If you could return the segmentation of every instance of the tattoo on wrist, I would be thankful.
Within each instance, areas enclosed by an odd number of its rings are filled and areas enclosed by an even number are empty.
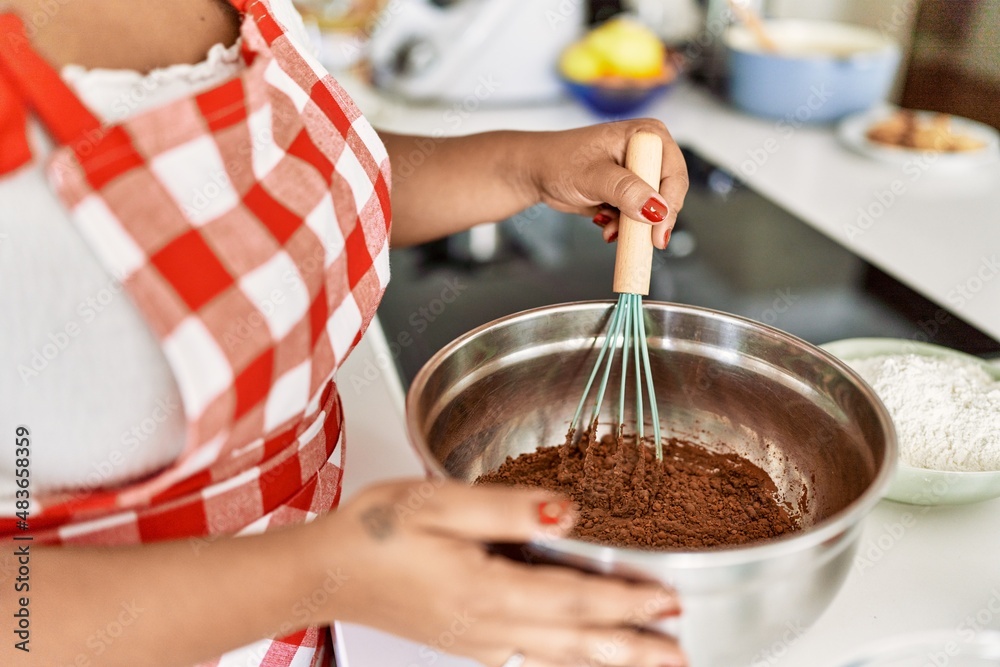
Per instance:
[[[361,513],[360,517],[362,525],[367,533],[376,540],[382,541],[391,536],[395,529],[395,520],[391,506],[387,505],[376,505],[367,509]]]

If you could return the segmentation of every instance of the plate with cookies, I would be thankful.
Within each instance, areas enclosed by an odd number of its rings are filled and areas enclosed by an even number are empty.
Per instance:
[[[887,105],[849,116],[839,124],[837,133],[840,140],[848,147],[866,156],[892,163],[905,164],[917,158],[928,165],[971,167],[990,163],[1000,158],[1000,134],[992,127],[963,117],[936,112],[907,109]]]

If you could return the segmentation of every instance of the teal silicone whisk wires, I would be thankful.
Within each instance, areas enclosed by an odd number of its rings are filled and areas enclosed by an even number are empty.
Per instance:
[[[575,433],[580,426],[595,430],[608,387],[612,369],[616,362],[621,366],[621,384],[612,390],[617,400],[617,436],[623,433],[626,417],[626,387],[634,381],[635,422],[637,441],[643,443],[645,436],[645,409],[649,409],[657,461],[662,460],[661,431],[647,341],[646,327],[641,299],[649,293],[653,247],[650,226],[622,215],[620,221],[613,285],[613,291],[620,295],[614,306],[604,340],[570,426],[570,432]],[[647,132],[638,132],[630,138],[626,153],[626,167],[655,188],[659,187],[662,156],[662,140],[658,135]],[[589,404],[590,408],[586,422],[581,421]]]

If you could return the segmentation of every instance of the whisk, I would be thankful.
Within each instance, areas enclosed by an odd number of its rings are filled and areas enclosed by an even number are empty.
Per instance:
[[[571,434],[578,427],[595,381],[600,373],[601,378],[587,425],[590,429],[596,424],[607,389],[612,367],[619,356],[622,369],[618,398],[618,434],[622,431],[625,421],[626,389],[630,364],[635,368],[636,433],[640,444],[644,438],[644,382],[654,434],[656,458],[662,461],[662,446],[659,420],[643,316],[642,296],[649,293],[653,246],[649,226],[622,215],[620,221],[613,287],[619,298],[612,312],[608,331],[570,426]],[[626,153],[626,167],[655,188],[659,187],[662,156],[662,140],[658,135],[647,132],[638,132],[630,138]]]

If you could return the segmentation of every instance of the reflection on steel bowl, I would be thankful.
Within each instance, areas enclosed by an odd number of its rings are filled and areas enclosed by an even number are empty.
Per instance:
[[[886,408],[854,372],[829,354],[784,332],[738,317],[694,307],[648,301],[644,308],[656,394],[665,437],[678,437],[740,454],[768,472],[778,487],[780,497],[799,511],[803,530],[761,545],[697,552],[657,552],[613,547],[567,539],[530,545],[534,555],[592,571],[661,580],[679,591],[685,613],[676,625],[661,628],[676,631],[694,667],[744,667],[792,628],[804,630],[828,605],[849,571],[863,519],[888,485],[896,455],[895,437]],[[487,324],[455,340],[433,357],[416,376],[406,400],[409,436],[432,474],[471,482],[482,473],[496,469],[506,458],[561,442],[605,332],[612,302],[569,303],[522,312]],[[614,407],[606,404],[601,423],[610,423]]]

